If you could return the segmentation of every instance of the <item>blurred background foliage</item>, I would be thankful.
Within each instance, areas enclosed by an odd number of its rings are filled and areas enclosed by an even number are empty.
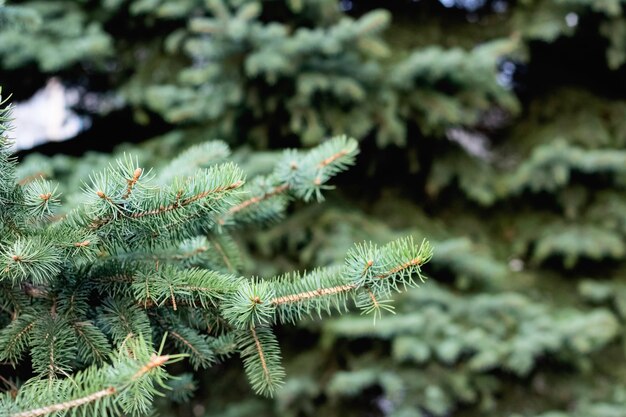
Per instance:
[[[362,141],[357,167],[339,177],[337,189],[324,204],[297,208],[279,223],[235,237],[246,255],[241,272],[262,275],[335,263],[356,240],[384,242],[410,233],[431,238],[435,248],[429,283],[403,296],[396,315],[387,315],[375,324],[356,315],[305,324],[296,329],[279,329],[288,372],[287,385],[272,402],[252,395],[237,364],[228,362],[211,370],[202,381],[180,380],[181,385],[195,384],[196,396],[192,403],[163,404],[162,415],[227,416],[465,416],[618,417],[626,410],[625,316],[626,312],[626,0],[263,0],[49,0],[11,1],[0,12],[0,82],[19,107],[53,80],[65,95],[72,93],[71,108],[84,122],[68,142],[47,144],[23,153],[22,178],[40,174],[62,179],[61,187],[80,188],[77,178],[108,161],[108,156],[90,151],[136,152],[146,164],[163,165],[173,154],[202,140],[220,138],[237,147],[236,160],[252,173],[267,172],[277,150],[286,147],[309,147],[336,133],[346,133]]]

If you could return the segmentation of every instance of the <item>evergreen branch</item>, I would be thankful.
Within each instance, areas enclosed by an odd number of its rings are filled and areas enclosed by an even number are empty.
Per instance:
[[[210,345],[211,350],[221,359],[228,358],[231,354],[237,350],[237,343],[234,336],[233,332],[229,332],[211,340]]]
[[[416,246],[411,238],[393,242],[381,248],[374,245],[357,245],[347,254],[345,265],[341,267],[318,269],[302,276],[298,274],[289,274],[270,281],[272,290],[276,295],[270,298],[263,298],[267,305],[274,308],[281,322],[295,322],[315,311],[319,316],[324,311],[329,314],[333,308],[339,311],[347,309],[346,303],[349,298],[355,300],[357,306],[365,313],[374,313],[375,317],[380,316],[381,310],[393,311],[392,307],[379,300],[379,296],[386,296],[393,290],[399,291],[401,287],[415,286],[414,275],[421,281],[420,267],[431,259],[432,249],[426,241]],[[397,265],[389,268],[390,263]],[[269,315],[273,312],[265,312]]]
[[[166,213],[174,210],[181,209],[210,195],[232,190],[238,188],[243,185],[243,181],[238,181],[229,185],[225,186],[203,191],[190,197],[181,200],[180,197],[181,193],[177,194],[175,201],[167,205],[161,205],[157,208],[149,210],[132,213],[125,216],[129,218],[138,219],[148,216],[153,216]],[[103,218],[95,219],[91,223],[91,229],[99,229],[115,219],[113,216]],[[97,191],[97,195],[101,198],[108,201],[112,201],[113,200],[101,191]]]
[[[254,390],[260,394],[271,397],[283,383],[285,373],[281,363],[280,350],[276,339],[273,333],[270,329],[261,327],[260,328],[250,327],[249,329],[240,331],[238,338],[238,344],[244,363],[245,372]]]
[[[135,372],[131,378],[131,381],[134,381],[140,378],[155,368],[163,366],[166,363],[172,358],[170,355],[158,355],[152,354],[149,362],[144,364],[140,369]]]
[[[10,278],[13,282],[30,279],[34,284],[44,284],[51,281],[60,273],[61,269],[62,257],[58,250],[52,245],[50,241],[42,237],[36,236],[28,237],[19,238],[14,241],[12,246],[8,246],[0,249],[0,281],[4,278]]]
[[[0,304],[12,319],[0,332],[0,356],[15,364],[28,348],[32,358],[32,369],[39,377],[30,379],[13,398],[0,394],[0,407],[14,417],[35,417],[45,415],[146,415],[151,411],[153,397],[166,376],[161,366],[179,356],[152,353],[152,336],[167,333],[162,339],[187,356],[194,369],[206,367],[238,350],[254,391],[271,397],[284,381],[279,345],[270,326],[282,321],[294,321],[333,310],[346,311],[350,300],[365,312],[391,310],[380,297],[401,286],[411,285],[429,256],[426,245],[418,248],[408,240],[380,248],[369,245],[350,253],[343,267],[318,269],[303,275],[296,273],[273,279],[247,278],[220,272],[241,270],[241,253],[231,236],[213,228],[279,218],[291,198],[321,200],[330,178],[352,165],[358,151],[356,141],[340,135],[307,152],[285,151],[269,176],[258,176],[244,186],[244,173],[232,163],[215,165],[230,152],[224,143],[214,142],[188,150],[156,176],[141,166],[136,158],[125,156],[89,178],[83,187],[82,199],[70,194],[65,216],[53,214],[60,200],[55,184],[39,179],[18,187],[6,139],[0,137],[0,179],[0,275],[2,290]],[[60,184],[63,190],[77,189],[79,178]]]
[[[65,411],[79,407],[83,405],[97,401],[107,396],[113,395],[118,391],[113,387],[108,387],[83,397],[68,401],[21,412],[11,414],[11,417],[37,417],[59,412]]]
[[[82,322],[74,322],[73,327],[78,340],[78,358],[83,362],[88,364],[91,363],[102,364],[110,354],[110,348],[108,340],[100,330],[89,321]]]
[[[147,216],[151,216],[165,213],[174,210],[183,208],[199,200],[203,199],[212,194],[217,194],[236,189],[242,186],[244,182],[243,179],[229,185],[208,190],[202,192],[182,200],[176,199],[176,201],[166,206],[161,206],[158,208],[151,210],[129,214],[129,217],[137,219]]]
[[[189,372],[177,375],[166,383],[166,390],[165,394],[169,400],[175,403],[182,404],[188,403],[191,401],[193,393],[197,390],[198,387],[193,374]]]
[[[194,236],[202,229],[207,230],[214,222],[214,216],[224,212],[235,203],[239,188],[243,185],[243,172],[232,163],[213,166],[197,172],[193,177],[175,180],[172,185],[160,187],[152,186],[146,174],[140,175],[141,187],[136,181],[132,194],[127,195],[128,181],[127,172],[138,174],[137,168],[132,168],[134,163],[127,162],[118,169],[111,168],[91,177],[91,184],[85,188],[85,203],[69,213],[62,225],[69,229],[77,229],[96,234],[100,242],[109,248],[166,245]]]
[[[49,181],[41,180],[36,180],[31,182],[23,188],[24,192],[24,204],[29,214],[34,217],[50,217],[53,213],[53,209],[60,205],[59,195],[57,192],[58,186],[53,186]]]
[[[32,174],[20,179],[19,178],[18,185],[23,186],[24,186],[34,181],[39,180],[45,180],[47,174],[44,172],[37,172]]]
[[[376,278],[380,279],[384,279],[388,278],[393,275],[403,272],[411,268],[419,266],[423,264],[423,260],[419,257],[415,257],[417,258],[412,259],[385,272],[375,276]]]
[[[108,364],[100,368],[92,367],[77,373],[74,377],[46,382],[40,380],[29,382],[20,389],[14,399],[5,397],[0,399],[0,406],[5,407],[10,417],[37,417],[55,413],[60,416],[79,412],[83,415],[115,415],[121,412],[137,416],[142,403],[150,400],[156,392],[153,386],[156,383],[162,385],[167,375],[162,369],[165,364],[178,360],[182,355],[165,355],[150,353],[148,345],[140,338],[130,343],[136,358],[129,357],[123,352],[117,353],[112,359],[112,364]]]
[[[400,291],[399,286],[406,287],[415,286],[417,282],[412,278],[416,276],[422,283],[421,267],[431,259],[433,252],[431,245],[425,240],[417,246],[411,237],[392,242],[380,248],[375,245],[369,244],[357,245],[348,253],[345,264],[352,276],[358,276],[359,286],[369,288],[376,293],[380,290],[384,292],[391,290]]]
[[[318,169],[322,169],[334,163],[341,158],[347,156],[351,152],[347,149],[342,149],[334,154],[329,156],[321,161],[318,165]]]
[[[76,338],[71,325],[63,318],[52,312],[39,318],[34,327],[31,339],[31,354],[34,371],[39,374],[46,375],[49,380],[54,379],[57,374],[68,375],[72,368],[72,363],[76,356]]]
[[[0,285],[0,308],[10,315],[11,320],[15,320],[20,314],[22,311],[32,308],[31,301],[28,297],[20,288],[6,282],[2,282]]]
[[[214,361],[215,356],[212,350],[207,336],[201,334],[196,330],[187,326],[182,324],[181,320],[172,314],[167,314],[163,323],[167,330],[167,335],[173,339],[178,350],[187,354],[194,369],[203,368],[208,368]]]
[[[289,190],[289,184],[284,184],[277,186],[259,196],[252,197],[234,206],[229,209],[228,214],[232,215],[255,204],[257,204],[270,198],[283,193]]]
[[[265,178],[257,178],[246,189],[252,196],[229,209],[225,216],[217,221],[222,225],[227,224],[227,219],[235,216],[238,223],[249,221],[258,222],[279,217],[284,210],[284,205],[279,199],[274,207],[270,202],[278,199],[282,196],[295,196],[308,202],[314,195],[319,202],[323,199],[321,191],[329,187],[325,185],[331,177],[346,169],[354,163],[354,159],[358,151],[356,141],[345,136],[339,136],[331,139],[306,153],[290,150],[285,151],[282,157],[276,165],[273,173]],[[266,208],[261,207],[265,202]]]
[[[30,334],[38,320],[37,315],[26,314],[22,314],[14,319],[5,327],[0,332],[0,361],[8,361],[11,363],[16,364],[27,347],[28,347]]]
[[[315,313],[321,317],[323,311],[329,315],[333,309],[339,312],[347,311],[347,302],[349,298],[354,296],[355,291],[358,291],[358,286],[345,273],[344,269],[340,267],[331,267],[329,268],[317,269],[303,276],[298,273],[287,274],[270,281],[276,297],[270,299],[268,305],[272,306],[277,314],[280,321],[294,323]]]
[[[202,355],[200,352],[189,340],[178,333],[172,330],[171,330],[167,333],[171,335],[174,337],[174,338],[183,344],[190,350],[192,351],[195,356],[201,357]]]
[[[236,328],[243,330],[256,326],[270,325],[274,315],[274,307],[270,304],[264,301],[274,298],[274,290],[270,283],[262,280],[255,279],[248,281],[243,281],[239,284],[238,288],[227,296],[221,304],[221,310],[224,317]]]
[[[12,143],[5,134],[11,127],[11,115],[12,109],[11,105],[7,105],[7,98],[3,99],[0,94],[0,206],[4,211],[15,205],[19,201],[15,201],[16,179],[16,160],[12,155],[11,147]],[[17,214],[16,212],[12,212],[8,215],[12,216]],[[0,215],[0,219],[4,216]]]
[[[202,254],[209,250],[208,246],[206,246],[202,245],[194,248],[190,251],[174,255],[173,258],[177,260],[187,260],[196,256],[200,254]]]
[[[116,345],[122,344],[127,340],[129,336],[141,336],[146,340],[151,340],[151,328],[149,320],[145,312],[135,305],[129,300],[121,298],[112,298],[105,301],[100,309],[97,320],[98,326],[112,337]]]
[[[168,302],[173,306],[181,305],[192,306],[198,305],[206,309],[216,306],[225,295],[235,290],[242,279],[210,270],[192,269],[181,270],[169,265],[158,271],[147,272],[139,271],[132,285],[135,300],[142,302],[145,306],[152,305],[160,306]]]
[[[254,327],[251,327],[250,329],[252,337],[254,341],[258,356],[262,367],[265,381],[270,380],[270,374],[265,357],[265,352],[264,354],[263,348]]]
[[[279,297],[276,297],[270,300],[270,304],[277,305],[300,302],[306,300],[314,298],[337,294],[354,290],[357,286],[354,284],[346,284],[328,288],[321,288],[310,291],[305,291],[300,293],[284,295]]]

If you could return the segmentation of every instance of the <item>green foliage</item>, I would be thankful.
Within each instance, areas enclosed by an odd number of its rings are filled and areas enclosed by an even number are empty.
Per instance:
[[[23,0],[0,11],[0,35],[8,49],[0,49],[0,64],[10,80],[41,79],[41,67],[70,85],[83,83],[121,98],[140,126],[157,121],[168,132],[138,147],[126,145],[115,150],[121,164],[110,167],[111,157],[89,153],[80,158],[28,156],[17,168],[17,188],[8,151],[2,154],[0,245],[36,247],[62,262],[54,280],[33,261],[34,283],[28,269],[13,269],[0,287],[1,324],[10,337],[1,345],[9,362],[23,361],[31,350],[30,334],[43,334],[52,305],[74,333],[75,370],[94,363],[103,366],[131,329],[155,341],[167,331],[166,348],[189,355],[189,366],[172,372],[195,370],[193,383],[188,375],[166,383],[175,390],[157,404],[162,415],[253,416],[560,416],[620,416],[624,405],[624,327],[626,292],[623,281],[626,236],[624,86],[625,6],[623,0],[489,1],[474,11],[468,9],[481,2],[396,1],[342,2],[351,11],[342,11],[335,0],[225,1],[119,0],[72,2]],[[217,172],[232,159],[248,174],[245,185],[232,191],[232,206],[221,200],[193,210],[210,214],[199,221],[171,213],[130,223],[124,216],[172,202],[176,177],[195,178],[198,169]],[[395,315],[384,314],[391,288],[367,284],[396,252],[373,256],[405,235],[429,236],[437,250],[429,269],[438,282],[408,293],[393,304]],[[319,144],[327,136],[346,132],[363,143],[358,169],[341,178],[342,188],[322,205],[302,206],[302,200],[318,199],[334,172],[318,165],[329,156],[326,150],[270,152],[278,147]],[[116,218],[100,232],[66,228],[24,238],[17,231],[44,227],[65,214],[83,225],[90,215]],[[248,397],[233,361],[243,352],[244,367],[257,390],[275,395],[272,401]],[[316,320],[349,306],[375,316],[377,326],[358,316]],[[93,171],[106,173],[96,183],[115,197],[114,205],[101,200],[87,179]],[[153,174],[143,170],[129,197],[123,198],[136,167],[155,166]],[[224,142],[201,143],[211,136],[249,145],[230,154]],[[133,321],[126,327],[105,321],[124,311]],[[273,306],[254,302],[296,295],[292,303]],[[301,298],[323,287],[335,289],[323,297]],[[79,189],[92,187],[87,212]],[[415,257],[419,245],[398,255]],[[356,292],[333,291],[358,283]],[[281,352],[270,328],[278,330]],[[270,368],[265,372],[257,345]],[[41,358],[51,345],[39,344]],[[123,154],[138,155],[141,165]],[[74,247],[88,239],[93,245]]]
[[[153,397],[160,394],[154,385],[162,387],[168,376],[162,366],[180,359],[180,355],[158,355],[153,352],[150,346],[139,337],[128,342],[126,349],[132,350],[132,356],[123,348],[110,357],[110,363],[102,367],[90,367],[75,374],[71,378],[55,379],[45,379],[33,378],[21,387],[14,399],[8,393],[0,397],[0,408],[2,415],[23,417],[48,415],[52,414],[61,416],[70,415],[114,415],[120,413],[133,416],[144,415],[150,410]]]
[[[255,177],[248,186],[242,169],[225,160],[230,151],[222,141],[196,146],[172,160],[161,176],[139,166],[138,159],[125,155],[86,178],[81,189],[31,176],[18,185],[6,138],[3,143],[2,171],[9,173],[3,185],[15,199],[5,201],[15,209],[4,211],[2,229],[14,229],[0,241],[0,301],[3,307],[0,335],[0,360],[22,370],[26,353],[31,357],[32,375],[14,394],[3,393],[2,406],[13,417],[65,414],[146,415],[153,411],[153,397],[168,387],[163,365],[187,356],[192,369],[207,368],[235,352],[241,355],[248,378],[255,392],[272,397],[283,383],[284,375],[278,342],[272,328],[279,322],[302,320],[322,311],[322,307],[335,302],[337,296],[366,311],[380,315],[377,298],[410,287],[433,252],[427,241],[418,246],[410,239],[398,240],[383,247],[359,246],[347,255],[344,267],[326,267],[301,277],[295,272],[290,279],[246,278],[239,270],[241,255],[228,233],[249,223],[263,223],[282,216],[290,199],[321,200],[331,178],[353,165],[358,150],[355,140],[340,135],[307,152],[289,150],[275,157],[275,167],[269,175]],[[186,376],[174,387],[173,400],[185,400],[196,385]],[[70,194],[62,206],[58,188]],[[364,306],[362,294],[371,298],[373,306]],[[162,340],[157,354],[151,353],[156,347],[152,340]],[[162,353],[165,348],[182,354]]]
[[[433,274],[440,278],[453,277],[452,287],[432,283],[414,292],[410,291],[396,303],[395,315],[383,317],[373,329],[362,319],[350,316],[305,326],[306,331],[322,334],[319,343],[308,352],[298,352],[286,361],[289,390],[279,393],[274,408],[275,413],[294,415],[308,407],[331,414],[347,413],[373,392],[380,392],[380,413],[388,412],[392,415],[456,415],[465,409],[472,415],[539,415],[547,410],[565,409],[566,403],[597,404],[609,399],[610,387],[619,384],[623,368],[613,365],[621,356],[621,315],[617,313],[626,299],[619,283],[620,269],[610,273],[616,277],[615,282],[584,281],[584,297],[574,301],[568,300],[580,274],[574,269],[561,278],[543,264],[533,264],[527,255],[514,260],[507,259],[514,244],[484,231],[472,239],[455,237],[471,228],[468,214],[457,222],[448,220],[443,224],[396,197],[388,196],[365,214],[344,201],[322,211],[312,207],[256,238],[259,243],[288,241],[289,255],[309,264],[328,262],[351,241],[367,233],[385,241],[405,232],[430,234],[438,250],[432,261]],[[309,219],[309,230],[301,235],[291,232],[295,224],[302,224],[303,219]],[[590,246],[589,234],[566,243]],[[483,249],[476,241],[486,239],[498,243]],[[394,231],[387,226],[390,218],[403,226]],[[588,382],[592,378],[600,385],[592,393]],[[545,230],[545,236],[561,236],[552,230]],[[326,251],[317,250],[321,242],[326,242]],[[537,384],[537,391],[528,389],[528,383]],[[354,416],[364,412],[366,408],[354,410]],[[267,248],[268,256],[275,256],[272,248]],[[560,384],[557,391],[551,389],[552,384]],[[527,406],[530,397],[533,407]]]
[[[0,53],[5,68],[18,68],[34,61],[45,72],[61,70],[78,62],[87,62],[96,72],[106,74],[118,85],[120,94],[138,110],[138,117],[147,120],[147,110],[157,113],[172,124],[192,124],[215,131],[231,140],[250,138],[265,145],[272,140],[275,132],[310,145],[319,143],[327,136],[345,133],[360,139],[375,132],[379,146],[410,143],[406,125],[416,119],[425,133],[442,136],[446,129],[460,125],[473,126],[480,122],[483,113],[495,105],[513,114],[520,108],[516,97],[498,84],[495,77],[499,59],[518,47],[512,40],[491,42],[471,50],[432,48],[417,49],[395,48],[382,36],[392,18],[385,9],[372,10],[355,19],[339,11],[334,0],[262,2],[218,1],[150,1],[136,0],[128,2],[101,1],[93,8],[61,1],[27,2],[19,7],[35,12],[41,22],[26,28],[8,28],[0,32],[0,38],[6,46]],[[123,49],[124,37],[138,28],[150,31],[160,28],[163,34],[159,39],[136,42],[134,38],[129,50]],[[133,23],[127,27],[120,26],[120,17],[130,13]],[[126,71],[132,75],[121,83],[116,73]],[[60,44],[63,48],[50,48],[51,43]]]
[[[6,29],[0,32],[0,54],[3,66],[7,68],[15,68],[36,62],[43,72],[51,72],[76,63],[87,57],[93,59],[99,60],[105,57],[110,53],[112,40],[97,23],[89,22],[85,13],[80,10],[79,6],[71,2],[38,2],[25,9],[22,14],[33,13],[32,17],[23,25],[6,25]],[[13,10],[21,11],[16,6]],[[17,55],[14,51],[20,51]]]

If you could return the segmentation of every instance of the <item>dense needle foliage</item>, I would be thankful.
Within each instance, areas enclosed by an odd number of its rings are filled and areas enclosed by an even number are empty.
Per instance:
[[[153,408],[153,397],[167,391],[165,366],[186,356],[193,369],[208,368],[220,359],[239,351],[252,386],[257,393],[272,396],[285,379],[279,345],[271,327],[278,323],[293,323],[312,316],[345,311],[350,304],[376,317],[388,309],[391,293],[405,290],[421,281],[420,267],[432,257],[429,243],[403,239],[381,247],[370,244],[357,245],[347,254],[344,265],[266,279],[241,277],[235,268],[238,253],[227,231],[250,222],[264,222],[281,216],[289,199],[320,200],[330,178],[352,164],[358,149],[354,139],[335,137],[307,152],[286,151],[271,174],[246,182],[243,171],[227,159],[228,147],[219,141],[197,146],[175,159],[163,171],[164,178],[141,166],[136,159],[128,155],[86,178],[82,189],[66,197],[70,206],[62,208],[58,184],[34,175],[18,181],[8,139],[0,131],[1,179],[0,302],[3,312],[0,334],[0,360],[22,371],[25,357],[29,356],[33,375],[21,386],[3,377],[10,388],[0,399],[3,416],[32,417],[57,412],[61,415],[148,415]],[[10,122],[9,107],[1,110],[3,131]]]
[[[127,152],[140,158],[123,172],[130,179],[136,167],[155,166],[153,184],[170,186],[177,175],[194,175],[185,158],[227,152],[225,143],[199,144],[220,137],[236,150],[231,157],[248,175],[247,186],[256,195],[280,189],[288,169],[281,148],[311,148],[338,134],[349,134],[360,143],[359,163],[336,179],[339,186],[323,204],[303,205],[299,200],[317,197],[317,189],[291,190],[264,201],[252,212],[243,209],[225,217],[204,236],[186,235],[180,250],[190,257],[165,262],[169,249],[156,245],[150,249],[163,267],[206,265],[232,275],[277,277],[272,282],[290,287],[297,278],[289,270],[314,271],[298,281],[308,285],[331,270],[315,271],[318,266],[342,265],[355,242],[372,240],[380,245],[408,236],[428,236],[437,250],[430,264],[431,283],[397,298],[395,313],[369,318],[356,315],[277,326],[287,382],[269,401],[251,395],[233,358],[202,373],[182,374],[185,361],[172,366],[181,379],[167,382],[180,406],[166,400],[157,403],[161,413],[218,416],[489,416],[610,417],[622,415],[626,400],[624,348],[626,228],[625,170],[626,118],[626,22],[624,0],[393,0],[79,0],[13,0],[0,14],[0,51],[1,80],[21,103],[53,77],[81,96],[77,108],[93,117],[93,127],[68,146],[48,146],[40,150],[82,154],[81,148],[111,149],[111,136],[123,141],[159,136],[138,146],[120,146],[113,157],[88,153],[79,158],[28,156],[18,169],[18,181],[41,176],[59,182],[56,192],[36,181],[21,213],[68,212],[80,205],[81,182]],[[286,312],[277,306],[275,320],[296,321],[309,312],[298,305]],[[38,194],[60,195],[61,207],[39,205]],[[207,249],[217,242],[231,256],[226,264],[218,253]],[[157,292],[151,304],[170,305],[167,292]],[[104,248],[118,232],[104,224]],[[371,308],[364,294],[353,300],[364,312]],[[173,346],[168,332],[167,352],[188,352],[181,344]],[[123,243],[147,241],[148,228]],[[114,212],[92,193],[104,216]],[[200,367],[206,361],[190,355],[188,364]],[[241,339],[239,350],[252,350],[252,341]],[[171,159],[192,145],[204,146],[179,157]],[[190,385],[198,387],[193,399],[186,394]],[[315,300],[310,309],[326,309]],[[267,290],[254,280],[254,291]],[[18,269],[10,280],[20,281]]]

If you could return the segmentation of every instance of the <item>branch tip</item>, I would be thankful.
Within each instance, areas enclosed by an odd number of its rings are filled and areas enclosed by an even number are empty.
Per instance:
[[[344,149],[329,157],[325,159],[318,164],[318,168],[323,168],[329,165],[339,158],[348,154],[348,151]]]

